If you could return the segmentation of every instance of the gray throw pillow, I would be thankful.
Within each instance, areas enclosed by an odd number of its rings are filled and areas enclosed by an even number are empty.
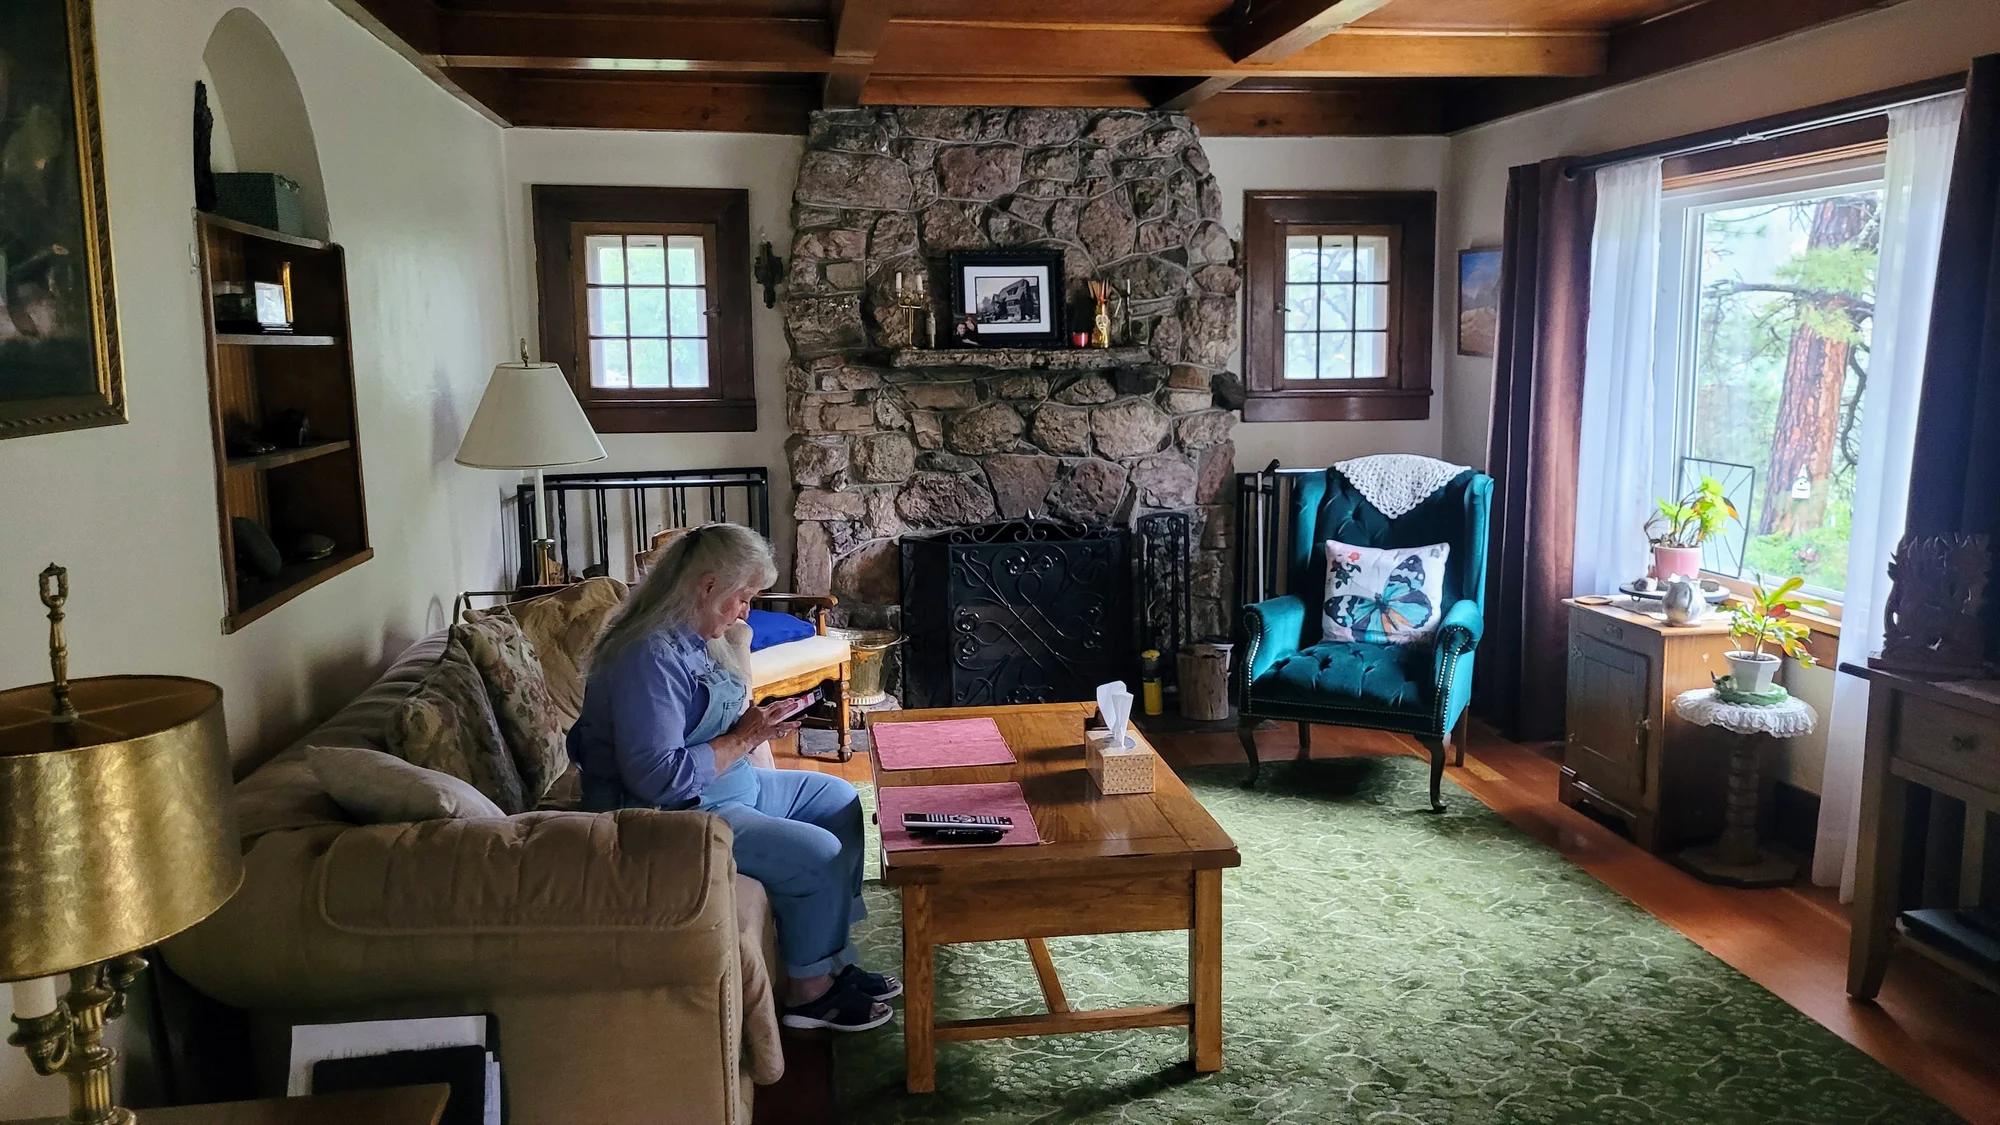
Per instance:
[[[384,752],[358,747],[308,747],[305,757],[312,771],[334,801],[363,824],[416,822],[435,819],[500,818],[506,815],[500,807],[467,782],[450,775],[409,763]]]

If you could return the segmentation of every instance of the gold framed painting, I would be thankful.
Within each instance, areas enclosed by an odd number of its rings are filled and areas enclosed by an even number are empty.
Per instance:
[[[0,4],[0,439],[126,422],[125,384],[118,343],[97,91],[90,0],[7,0]]]

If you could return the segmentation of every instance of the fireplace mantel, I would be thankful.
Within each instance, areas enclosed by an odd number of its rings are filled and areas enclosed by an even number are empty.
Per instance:
[[[1154,355],[1145,347],[1036,349],[988,348],[929,349],[906,348],[893,351],[890,356],[891,367],[902,369],[955,368],[975,368],[1003,370],[1091,371],[1154,363]]]

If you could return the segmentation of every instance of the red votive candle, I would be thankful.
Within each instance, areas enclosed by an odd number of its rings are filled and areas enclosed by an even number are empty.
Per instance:
[[[1090,337],[1089,332],[1080,331],[1071,333],[1071,340],[1074,347],[1080,348],[1084,348],[1089,345]]]

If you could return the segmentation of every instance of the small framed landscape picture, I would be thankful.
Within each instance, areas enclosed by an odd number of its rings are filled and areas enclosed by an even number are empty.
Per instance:
[[[1498,312],[1502,252],[1498,249],[1468,249],[1459,252],[1459,308],[1457,354],[1465,356],[1491,357],[1496,355]]]
[[[948,346],[1059,347],[1062,343],[1064,289],[1062,253],[1056,251],[961,251],[950,254],[953,325]]]

